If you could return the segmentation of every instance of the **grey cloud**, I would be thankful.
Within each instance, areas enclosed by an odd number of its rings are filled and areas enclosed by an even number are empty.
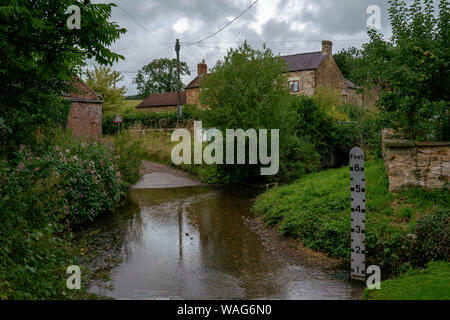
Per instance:
[[[388,2],[385,0],[316,0],[314,1],[308,1],[308,3],[318,7],[318,11],[314,11],[305,9],[298,14],[296,18],[300,21],[306,23],[311,23],[318,27],[321,33],[326,34],[334,34],[338,33],[345,34],[352,34],[357,31],[366,29],[366,23],[368,16],[366,12],[369,5],[378,5],[381,10],[381,26],[383,30],[389,25],[388,14]],[[291,1],[287,0],[283,0],[280,4],[281,9]]]
[[[184,78],[183,82],[188,83],[196,73],[197,63],[206,58],[209,67],[214,66],[217,60],[222,59],[228,47],[237,45],[247,39],[255,47],[260,48],[265,41],[274,53],[289,54],[321,50],[321,39],[335,40],[334,51],[353,46],[360,46],[363,42],[355,39],[367,38],[366,30],[367,10],[368,5],[379,5],[382,12],[382,24],[383,32],[388,32],[389,23],[387,10],[388,4],[386,0],[281,0],[278,5],[279,14],[266,21],[260,34],[249,26],[259,17],[257,7],[253,8],[222,32],[198,46],[182,47],[181,58],[189,64],[193,76]],[[136,71],[155,58],[162,57],[175,58],[174,45],[177,37],[184,43],[192,42],[206,37],[227,23],[229,17],[234,17],[251,4],[253,0],[165,0],[161,1],[151,0],[114,0],[153,35],[147,32],[127,15],[118,8],[114,8],[112,19],[129,31],[111,47],[127,59],[116,64],[113,69],[120,71]],[[171,26],[180,18],[188,18],[191,25],[182,35],[177,34]],[[124,73],[125,78],[124,83],[128,88],[128,94],[136,94],[136,88],[132,83],[133,73]],[[298,32],[292,28],[292,22],[308,25],[308,29]],[[316,5],[317,10],[307,10],[310,4]],[[200,29],[195,31],[193,25],[201,25]],[[258,6],[264,2],[273,0],[259,0]],[[96,0],[92,2],[107,2],[107,0]],[[287,19],[287,12],[291,18]]]

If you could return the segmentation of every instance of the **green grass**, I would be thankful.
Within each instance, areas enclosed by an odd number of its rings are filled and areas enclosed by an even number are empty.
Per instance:
[[[256,200],[253,210],[256,214],[262,216],[268,226],[276,226],[283,235],[300,239],[304,245],[314,250],[326,253],[332,257],[343,259],[348,262],[350,258],[350,179],[348,166],[312,174],[304,177],[289,185],[275,188],[262,195]],[[427,191],[419,189],[414,189],[396,194],[388,192],[388,180],[386,176],[384,164],[381,160],[366,163],[366,256],[368,265],[373,264],[379,265],[383,272],[396,273],[406,269],[410,260],[412,244],[407,235],[415,232],[417,218],[435,211],[447,209],[450,204],[450,196],[448,190]]]
[[[144,100],[124,100],[121,108],[119,112],[122,113],[124,113],[129,112],[134,110],[137,105],[143,101]]]
[[[115,111],[107,110],[104,109],[104,114],[108,114],[109,115],[114,116],[118,113],[120,113],[122,116],[127,113],[131,113],[131,112],[135,111],[135,107],[141,102],[144,100],[123,100],[121,106],[116,110],[115,108]]]
[[[450,300],[450,262],[434,262],[429,264],[427,268],[423,270],[420,269],[408,272],[394,279],[383,281],[380,290],[370,290],[366,289],[362,299],[375,300]]]

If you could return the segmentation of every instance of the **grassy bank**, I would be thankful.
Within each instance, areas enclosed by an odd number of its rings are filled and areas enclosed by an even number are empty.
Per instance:
[[[414,189],[396,194],[388,192],[388,183],[383,162],[380,160],[367,163],[366,170],[366,256],[368,265],[375,264],[380,266],[384,275],[401,272],[412,266],[422,266],[433,259],[448,259],[448,243],[450,194],[448,190],[427,191],[419,189]],[[269,226],[276,226],[283,235],[299,239],[309,248],[326,253],[331,257],[343,259],[348,262],[350,258],[350,179],[348,167],[308,175],[287,186],[275,188],[262,195],[256,201],[252,211],[261,216]]]
[[[450,287],[449,283],[450,275],[450,263],[446,262],[433,262],[428,265],[426,269],[410,271],[394,279],[383,281],[380,290],[370,290],[366,289],[362,299],[369,300],[450,300]]]
[[[133,143],[137,146],[140,146],[138,152],[142,160],[146,160],[157,163],[168,165],[186,171],[199,178],[204,183],[216,183],[216,167],[204,164],[200,165],[188,164],[183,164],[176,166],[172,163],[171,154],[173,147],[179,143],[171,141],[171,131],[151,131],[144,134],[137,133],[128,135],[128,139],[129,143]],[[107,140],[111,141],[115,138],[108,135]]]

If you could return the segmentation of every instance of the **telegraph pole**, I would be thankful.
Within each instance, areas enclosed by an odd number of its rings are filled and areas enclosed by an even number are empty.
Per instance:
[[[179,39],[176,39],[175,52],[176,50],[177,60],[177,128],[179,125],[182,113],[181,106],[181,102],[180,83],[180,63],[179,56],[180,48]]]

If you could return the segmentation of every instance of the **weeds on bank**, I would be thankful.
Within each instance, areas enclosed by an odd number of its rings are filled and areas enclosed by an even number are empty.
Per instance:
[[[388,183],[383,162],[379,160],[366,164],[366,244],[368,263],[378,265],[387,272],[396,273],[406,269],[411,265],[422,265],[428,261],[422,258],[424,254],[416,254],[424,242],[432,244],[426,247],[426,251],[431,251],[433,246],[445,246],[447,242],[432,243],[433,236],[442,239],[449,232],[450,194],[447,189],[428,191],[414,188],[398,194],[389,193]],[[255,203],[253,211],[264,218],[267,225],[279,228],[280,232],[287,236],[300,239],[309,248],[327,253],[332,257],[350,260],[350,178],[348,166],[308,175],[287,186],[275,188],[260,196]],[[448,259],[448,251],[436,250],[437,254],[427,259]],[[429,231],[420,233],[425,228]]]

